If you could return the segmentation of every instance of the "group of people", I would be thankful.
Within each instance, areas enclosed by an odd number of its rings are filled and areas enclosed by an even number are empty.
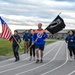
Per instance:
[[[35,59],[35,54],[37,58],[36,61],[36,63],[40,62],[41,64],[43,61],[43,54],[45,43],[45,39],[47,38],[47,34],[45,30],[43,28],[42,30],[42,25],[40,22],[38,25],[38,29],[34,31],[35,30],[30,30],[30,32],[29,34],[27,30],[23,36],[24,46],[24,53],[28,52],[26,53],[28,53],[29,50],[30,52],[30,59],[28,60],[32,60],[32,56],[34,61]],[[13,52],[15,57],[15,61],[19,61],[20,59],[18,51],[19,47],[19,43],[21,42],[21,39],[19,35],[18,36],[18,32],[16,29],[14,32],[14,36],[13,34],[10,38],[10,40],[13,40],[12,43]],[[39,52],[40,52],[40,53],[39,54]],[[39,58],[39,56],[40,56],[40,57]]]
[[[73,30],[70,30],[68,33],[68,35],[65,40],[68,46],[68,48],[70,56],[70,60],[71,62],[74,58],[75,60],[75,34]]]
[[[35,44],[32,45],[32,39],[34,35],[34,30],[31,29],[29,33],[28,30],[26,30],[23,36],[24,46],[24,53],[28,53],[30,50],[30,59],[28,60],[31,60],[32,59],[32,55],[33,53],[33,60],[35,60]]]
[[[43,54],[45,43],[45,39],[47,38],[47,34],[45,30],[43,28],[42,30],[42,25],[40,22],[38,25],[38,29],[37,30],[33,30],[31,29],[29,34],[27,30],[23,36],[24,46],[24,53],[28,53],[29,50],[30,52],[30,59],[29,60],[31,61],[33,57],[33,60],[35,60],[35,54],[37,58],[36,61],[36,63],[40,62],[41,64],[43,61]],[[75,59],[75,35],[74,31],[70,30],[68,33],[68,35],[65,40],[68,45],[69,52],[70,56],[71,59],[69,60]],[[15,58],[15,62],[20,60],[19,53],[18,54],[19,45],[21,41],[21,39],[19,35],[18,36],[18,32],[16,29],[14,32],[14,36],[13,34],[10,38],[11,41],[12,39],[12,45],[13,51]]]

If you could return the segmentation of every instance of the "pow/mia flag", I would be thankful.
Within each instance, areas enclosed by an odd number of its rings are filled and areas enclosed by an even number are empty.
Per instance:
[[[63,19],[58,15],[51,23],[52,24],[48,24],[50,25],[45,29],[47,30],[51,33],[53,34],[58,32],[62,30],[64,28],[65,28],[66,25],[65,24]]]

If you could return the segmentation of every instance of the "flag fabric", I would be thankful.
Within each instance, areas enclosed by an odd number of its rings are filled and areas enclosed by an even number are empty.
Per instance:
[[[9,40],[12,34],[12,33],[9,27],[4,20],[0,17],[1,22],[2,26],[2,30],[1,37],[6,39]]]
[[[48,24],[50,25],[45,29],[47,30],[51,33],[54,34],[60,31],[64,28],[65,28],[66,25],[65,24],[63,19],[58,15],[51,23],[52,24]]]

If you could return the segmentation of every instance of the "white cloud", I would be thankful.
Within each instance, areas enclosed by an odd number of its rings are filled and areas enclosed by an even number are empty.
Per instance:
[[[75,26],[74,27],[75,21],[74,22],[75,18],[75,7],[74,9],[75,5],[75,0],[74,2],[70,1],[70,2],[66,0],[67,1],[56,0],[58,1],[54,0],[0,0],[0,16],[2,16],[2,17],[10,27],[12,30],[13,32],[13,30],[19,28],[17,29],[27,28],[32,29],[30,28],[35,28],[39,22],[43,23],[43,26],[45,26],[44,28],[48,25],[49,25],[52,20],[57,16],[59,12],[62,12],[62,14],[60,15],[64,20],[67,26],[65,27],[68,28],[72,28],[70,27],[74,28]],[[1,32],[1,28],[0,26],[0,30]]]

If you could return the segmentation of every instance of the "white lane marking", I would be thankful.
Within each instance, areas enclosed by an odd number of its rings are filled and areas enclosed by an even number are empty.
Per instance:
[[[7,62],[14,59],[15,58],[11,58],[0,62],[0,64],[6,62]],[[24,54],[22,55],[20,56],[22,56],[26,55]]]
[[[0,64],[6,62],[7,62],[14,59],[15,58],[10,58],[12,59],[3,60],[5,61],[0,61]],[[27,54],[24,54],[20,56],[25,56]],[[54,44],[59,42],[53,42],[55,43],[51,43]],[[47,46],[49,46],[48,44]]]
[[[55,55],[53,59],[45,64],[42,65],[34,68],[28,70],[20,73],[14,74],[16,75],[20,75],[28,72],[39,68],[44,66],[50,63],[55,59],[59,52],[63,44],[62,42],[62,44]]]
[[[0,68],[8,66],[18,63],[18,62],[15,62],[10,64],[6,64],[6,65],[0,66]],[[50,46],[48,45],[45,47],[47,49],[51,47],[56,44],[55,43],[53,45],[50,45]],[[23,61],[29,58],[29,57],[22,60]],[[18,61],[21,62],[21,61]],[[49,47],[48,46],[49,46]]]
[[[21,66],[10,69],[5,70],[0,72],[0,74],[6,72],[17,69],[23,67],[30,65],[35,62],[34,60],[34,62],[23,65],[21,65]],[[54,48],[60,44],[58,44],[49,51],[45,54],[43,55],[45,56],[51,52]]]
[[[75,73],[75,70],[70,73],[67,75],[73,75],[71,74]]]
[[[65,65],[67,62],[68,61],[68,52],[66,48],[66,61],[61,65],[49,71],[42,74],[40,75],[45,75],[50,73],[58,69]],[[66,47],[67,48],[67,47]]]
[[[21,62],[20,60],[19,62],[15,62],[10,64],[8,64],[1,66],[0,67],[1,68],[8,66]],[[23,59],[22,61],[26,60],[30,57]]]

